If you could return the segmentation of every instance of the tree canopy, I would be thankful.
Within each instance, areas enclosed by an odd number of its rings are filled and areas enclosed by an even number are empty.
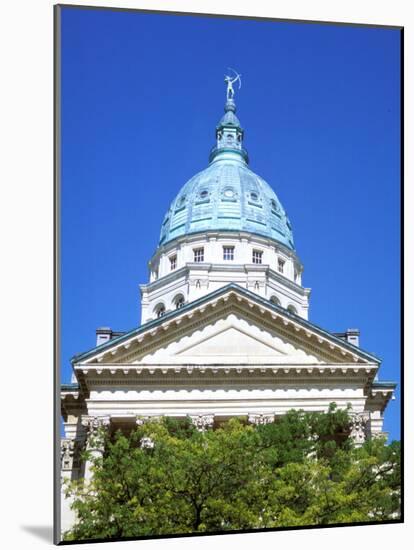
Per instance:
[[[85,483],[81,480],[68,484],[67,494],[73,498],[73,507],[77,515],[77,523],[65,536],[66,541],[100,538],[115,538],[298,526],[322,525],[399,519],[400,513],[400,444],[396,441],[387,446],[384,438],[371,439],[356,449],[350,437],[348,412],[331,407],[328,413],[306,413],[292,410],[273,423],[257,426],[249,425],[241,420],[231,419],[216,430],[197,431],[189,420],[166,418],[146,422],[128,435],[118,432],[111,434],[100,433],[106,450],[102,456],[93,458],[93,478]]]

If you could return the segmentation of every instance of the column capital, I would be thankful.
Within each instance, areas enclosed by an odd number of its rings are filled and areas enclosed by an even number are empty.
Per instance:
[[[155,444],[152,438],[148,437],[143,437],[140,442],[140,447],[143,449],[153,449]]]
[[[102,451],[104,443],[102,429],[104,428],[106,429],[110,424],[110,416],[97,416],[83,415],[81,419],[81,423],[85,430],[86,449],[90,451],[94,450],[98,451]]]
[[[191,415],[189,416],[191,420],[191,421],[198,431],[203,432],[205,432],[208,428],[212,428],[214,423],[214,414],[208,414],[204,415]]]
[[[110,416],[106,415],[104,416],[100,416],[82,415],[81,419],[81,423],[88,433],[89,434],[95,434],[100,428],[104,427],[108,427],[110,423]]]
[[[255,425],[263,425],[271,423],[274,421],[275,415],[270,413],[266,413],[252,414],[252,413],[248,415],[248,422]]]
[[[368,435],[370,415],[369,411],[355,412],[348,412],[351,421],[350,428],[350,436],[354,441],[355,445],[360,446],[364,443]]]

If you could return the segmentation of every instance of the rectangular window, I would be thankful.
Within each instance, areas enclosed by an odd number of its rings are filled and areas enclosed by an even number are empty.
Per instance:
[[[175,255],[170,257],[170,267],[171,271],[175,270],[177,266],[177,256]]]
[[[284,272],[284,268],[285,262],[283,259],[279,258],[278,259],[278,270],[281,274],[282,273]]]
[[[234,260],[234,247],[232,246],[224,246],[223,249],[223,260]]]
[[[255,264],[262,264],[262,258],[263,252],[259,250],[253,250],[252,258],[252,262]]]
[[[204,248],[197,248],[199,249],[194,249],[194,262],[204,262]]]

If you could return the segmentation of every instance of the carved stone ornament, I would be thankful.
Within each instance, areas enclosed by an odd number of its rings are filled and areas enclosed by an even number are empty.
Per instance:
[[[144,449],[150,449],[154,448],[154,441],[149,437],[143,437],[140,442],[140,447]]]
[[[190,418],[192,422],[198,431],[203,432],[207,430],[208,428],[212,428],[214,423],[214,414],[209,414],[205,415],[198,415],[190,416]]]
[[[102,443],[100,440],[100,429],[109,427],[110,421],[110,416],[91,416],[83,415],[81,421],[82,425],[85,429],[86,445],[88,449],[96,448],[97,450],[102,447]]]
[[[259,425],[263,425],[271,423],[274,421],[275,415],[273,414],[249,414],[248,417],[248,422],[252,424]]]
[[[204,279],[199,278],[195,279],[190,279],[189,281],[189,285],[196,288],[197,289],[204,288],[208,288],[209,284],[209,283],[208,279]]]
[[[82,421],[81,419],[82,424],[86,429],[88,435],[97,435],[97,433],[100,428],[109,426],[110,422],[110,416],[104,416],[101,417],[97,416],[88,416],[84,415],[86,416],[82,416]]]
[[[360,413],[350,413],[349,415],[351,420],[350,431],[350,436],[354,441],[358,445],[362,445],[366,439],[368,434],[368,423],[370,419],[370,416],[369,412],[362,412]]]
[[[72,470],[75,451],[75,440],[68,438],[61,438],[61,470]]]

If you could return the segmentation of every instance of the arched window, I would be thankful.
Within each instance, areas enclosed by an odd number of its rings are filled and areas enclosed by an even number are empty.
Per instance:
[[[271,295],[270,302],[273,304],[280,306],[281,304],[281,303],[277,296],[273,295],[272,297]]]
[[[182,308],[185,304],[185,300],[183,295],[181,294],[180,294],[176,296],[173,301],[175,308],[178,309]]]
[[[157,305],[154,310],[155,312],[156,317],[159,318],[166,314],[164,313],[166,312],[164,304],[161,303]]]
[[[294,314],[297,315],[297,311],[295,307],[293,305],[289,305],[287,308],[287,309],[289,312]]]

